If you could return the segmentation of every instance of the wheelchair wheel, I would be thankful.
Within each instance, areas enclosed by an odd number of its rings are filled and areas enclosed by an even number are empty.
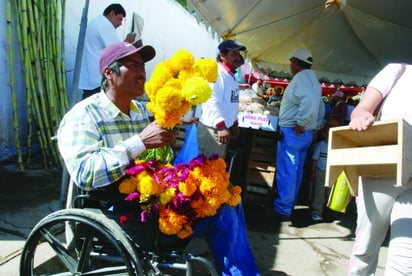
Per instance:
[[[66,209],[52,213],[41,220],[32,230],[24,246],[20,262],[20,275],[138,275],[142,275],[142,265],[133,246],[117,224],[103,215],[99,210],[83,209]]]

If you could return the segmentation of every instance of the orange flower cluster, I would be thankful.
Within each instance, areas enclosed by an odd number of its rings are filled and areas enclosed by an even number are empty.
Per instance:
[[[174,166],[160,163],[154,160],[148,161],[136,161],[134,166],[127,170],[128,177],[120,184],[119,189],[122,194],[129,194],[125,199],[130,201],[138,200],[142,206],[141,221],[146,221],[147,217],[154,212],[159,212],[159,228],[162,233],[170,235],[175,234],[181,238],[185,238],[193,234],[192,223],[200,218],[215,215],[218,209],[224,204],[235,206],[241,202],[241,188],[238,186],[232,186],[229,179],[229,175],[226,171],[226,162],[215,154],[208,158],[203,155],[199,155],[187,164],[178,164]],[[126,221],[127,217],[122,217],[122,221]]]

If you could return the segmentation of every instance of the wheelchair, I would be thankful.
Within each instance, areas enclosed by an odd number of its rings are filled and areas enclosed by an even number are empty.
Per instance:
[[[109,207],[120,200],[126,204],[120,195],[110,192],[83,192],[71,181],[68,188],[66,208],[52,213],[40,220],[31,231],[25,243],[20,260],[20,275],[162,275],[219,275],[215,269],[213,263],[208,258],[194,255],[186,252],[185,249],[190,242],[190,238],[182,240],[174,236],[167,236],[160,233],[155,216],[147,223],[141,223],[139,219],[123,224],[119,222],[120,212],[112,211]]]

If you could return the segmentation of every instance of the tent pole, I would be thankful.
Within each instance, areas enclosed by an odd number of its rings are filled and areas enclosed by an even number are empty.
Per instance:
[[[70,103],[70,107],[71,107],[77,102],[80,100],[79,90],[78,88],[82,58],[83,53],[85,36],[87,25],[87,17],[89,5],[89,0],[85,0],[85,6],[84,6],[81,20],[79,33],[77,47],[76,51],[75,64],[73,80],[72,85],[72,91],[69,96]]]

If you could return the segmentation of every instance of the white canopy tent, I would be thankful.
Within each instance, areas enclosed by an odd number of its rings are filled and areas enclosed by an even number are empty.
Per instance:
[[[313,68],[320,79],[325,78],[331,82],[354,82],[359,85],[366,84],[382,67],[391,62],[403,62],[412,63],[412,1],[404,0],[286,0],[187,0],[189,9],[194,11],[200,20],[209,25],[224,39],[233,39],[247,46],[248,50],[246,56],[256,66],[267,73],[271,71],[284,72],[289,72],[289,64],[288,57],[295,48],[302,46],[308,48],[312,53],[314,60]]]

